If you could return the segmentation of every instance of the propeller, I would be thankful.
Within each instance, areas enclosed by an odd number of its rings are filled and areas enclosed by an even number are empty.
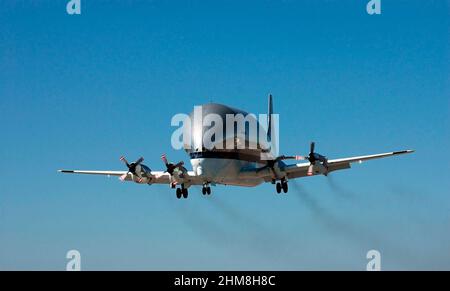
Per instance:
[[[305,158],[301,156],[288,156],[283,155],[276,157],[277,158],[271,160],[267,160],[267,164],[264,166],[257,169],[256,172],[259,172],[268,168],[274,171],[274,168],[275,164],[279,162],[279,161],[292,159],[299,160],[304,160]]]
[[[304,157],[304,159],[309,160],[310,164],[310,165],[308,168],[307,175],[310,176],[313,174],[313,168],[317,161],[321,162],[324,167],[327,168],[328,168],[328,159],[324,156],[315,152],[315,142],[311,142],[310,147],[310,152],[308,156]]]
[[[167,158],[165,154],[164,153],[161,157],[162,160],[166,166],[166,171],[164,172],[170,173],[168,174],[173,175],[173,172],[178,168],[179,168],[183,167],[184,163],[185,162],[181,161],[176,164],[175,164],[168,162]]]
[[[135,162],[129,163],[128,162],[124,156],[123,156],[119,159],[124,162],[128,169],[127,173],[123,175],[119,178],[120,180],[124,181],[128,174],[130,173],[137,176],[141,179],[143,178],[136,172],[136,170],[137,166],[141,164],[144,160],[144,159],[145,158],[141,157],[137,160]]]

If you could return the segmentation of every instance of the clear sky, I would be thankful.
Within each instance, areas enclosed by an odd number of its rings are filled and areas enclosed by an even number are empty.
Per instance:
[[[190,269],[249,270],[366,269],[366,252],[372,248],[381,251],[383,269],[450,269],[449,96],[449,1],[406,1],[382,0],[382,15],[369,16],[365,11],[366,0],[328,1],[149,1],[82,1],[82,14],[71,16],[65,13],[66,1],[8,1],[0,1],[0,173],[0,269],[65,269],[67,250],[80,250],[83,270],[104,269],[186,270]],[[368,162],[331,175],[300,179],[292,183],[288,195],[276,195],[273,185],[267,184],[255,188],[215,187],[211,196],[204,197],[199,189],[192,189],[189,199],[178,200],[168,186],[146,186],[121,182],[114,178],[57,174],[59,168],[124,170],[119,158],[123,154],[132,161],[142,155],[152,169],[164,169],[159,156],[165,152],[172,161],[188,160],[186,153],[170,148],[171,118],[175,113],[189,113],[195,105],[214,101],[256,113],[266,113],[268,92],[273,93],[275,111],[280,114],[280,152],[287,154],[306,154],[310,140],[316,141],[316,151],[334,158],[412,148],[415,154]]]

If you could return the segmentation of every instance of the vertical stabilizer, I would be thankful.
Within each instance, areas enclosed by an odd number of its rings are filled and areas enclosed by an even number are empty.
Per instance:
[[[267,119],[268,123],[267,136],[267,141],[271,142],[272,140],[272,122],[273,107],[272,94],[269,94],[268,101],[268,115]]]

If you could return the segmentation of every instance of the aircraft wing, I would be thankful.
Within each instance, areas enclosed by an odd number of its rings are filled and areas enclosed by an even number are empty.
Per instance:
[[[388,157],[415,152],[412,150],[404,150],[402,151],[398,151],[371,155],[359,156],[344,158],[334,159],[328,160],[328,172],[345,169],[349,169],[351,167],[351,163],[356,163],[354,162],[362,163],[363,161]],[[310,165],[309,161],[308,163],[302,163],[290,165],[286,166],[285,170],[287,174],[288,178],[296,178],[308,176],[307,172]]]
[[[143,179],[139,182],[139,177],[135,176],[130,173],[126,171],[107,171],[85,170],[58,170],[58,172],[72,174],[102,175],[107,176],[114,176],[121,177],[126,174],[123,180],[126,181],[133,181],[144,184],[170,184],[171,182],[170,176],[167,172],[159,171],[152,171],[149,173],[147,173],[147,177]],[[203,181],[198,178],[192,171],[188,171],[185,177],[186,183],[189,183],[191,185],[202,185]]]

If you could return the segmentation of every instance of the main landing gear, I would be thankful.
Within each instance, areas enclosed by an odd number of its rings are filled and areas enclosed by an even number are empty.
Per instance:
[[[285,193],[289,192],[288,191],[288,185],[287,181],[283,179],[284,180],[280,180],[282,181],[276,183],[276,190],[278,194],[280,194],[282,190]]]
[[[206,185],[203,185],[202,190],[202,194],[204,195],[208,194],[206,195],[209,195],[211,194],[211,190],[210,186]]]
[[[183,184],[181,188],[177,188],[176,191],[176,196],[179,200],[181,197],[186,198],[188,197],[188,189],[184,187],[184,186]]]

